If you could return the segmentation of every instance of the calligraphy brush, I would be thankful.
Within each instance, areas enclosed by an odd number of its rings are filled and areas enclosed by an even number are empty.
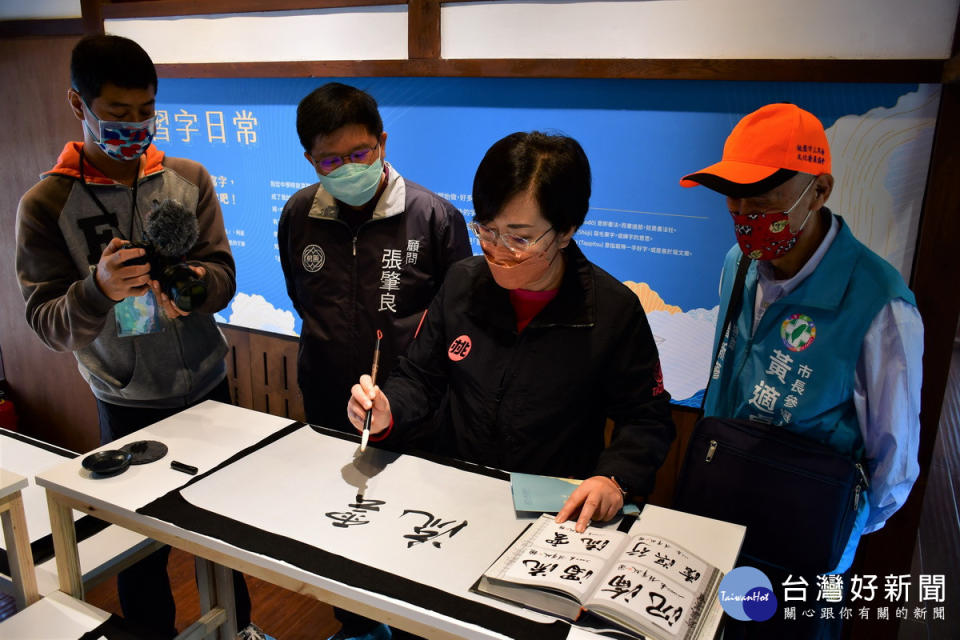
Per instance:
[[[380,344],[383,334],[378,328],[371,372],[372,385],[376,386],[376,381],[378,369],[380,353]],[[362,435],[360,451],[364,452],[369,439],[372,417],[372,406],[366,413]]]

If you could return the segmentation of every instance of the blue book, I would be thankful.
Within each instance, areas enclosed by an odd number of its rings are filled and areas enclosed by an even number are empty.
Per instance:
[[[510,473],[511,481],[511,488],[515,510],[523,512],[557,513],[575,489],[581,484],[582,480],[521,473]],[[637,514],[640,510],[632,503],[627,503],[622,511],[626,514]]]

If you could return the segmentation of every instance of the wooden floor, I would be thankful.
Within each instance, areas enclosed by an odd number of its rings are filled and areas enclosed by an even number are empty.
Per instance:
[[[246,575],[252,603],[252,621],[278,640],[323,640],[337,631],[340,625],[333,616],[331,607],[312,598],[292,592]],[[194,557],[187,553],[173,548],[170,558],[168,569],[177,609],[176,627],[181,631],[200,616],[198,593],[194,576]],[[121,614],[116,587],[116,579],[112,578],[87,592],[87,602],[112,613]]]

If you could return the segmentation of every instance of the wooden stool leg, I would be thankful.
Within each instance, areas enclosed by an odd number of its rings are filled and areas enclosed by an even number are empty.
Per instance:
[[[8,557],[11,575],[16,591],[15,596],[17,607],[21,610],[40,599],[30,544],[22,498],[19,491],[7,498],[2,507],[2,512],[0,516]]]
[[[195,557],[198,587],[200,596],[201,613],[206,614],[217,611],[222,611],[224,616],[217,619],[219,625],[215,633],[208,634],[204,640],[234,640],[237,633],[237,626],[235,600],[232,570],[200,557]]]
[[[208,613],[215,608],[216,596],[214,571],[212,562],[195,555],[196,578],[199,594],[201,615]],[[216,640],[218,632],[214,631],[205,636],[203,640]]]
[[[230,568],[215,563],[214,567],[218,606],[223,608],[226,614],[226,619],[223,625],[219,628],[220,634],[220,640],[234,640],[237,634],[237,624],[233,572]]]
[[[51,529],[54,545],[60,590],[80,600],[84,600],[84,590],[73,518],[72,509],[59,503],[55,495],[48,488],[47,493],[47,501],[51,524]]]

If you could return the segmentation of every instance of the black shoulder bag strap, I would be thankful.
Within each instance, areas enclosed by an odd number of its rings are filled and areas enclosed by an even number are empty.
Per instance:
[[[717,347],[711,363],[708,382],[701,403],[700,409],[702,414],[710,382],[713,378],[713,375],[721,349],[728,343],[731,327],[741,308],[746,275],[752,260],[744,255],[741,255],[738,261],[738,265],[733,286],[718,341]]]

